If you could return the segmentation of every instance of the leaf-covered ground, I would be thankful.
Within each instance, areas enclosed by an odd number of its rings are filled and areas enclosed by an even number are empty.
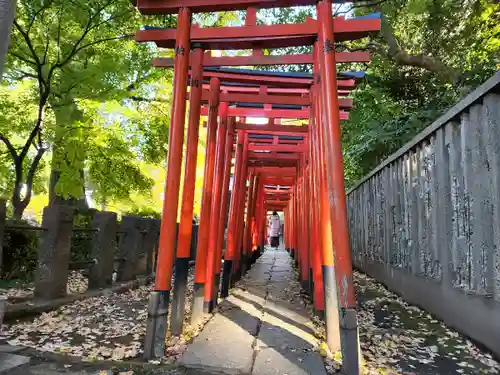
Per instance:
[[[2,289],[0,292],[8,298],[13,302],[17,300],[24,300],[28,299],[33,298],[34,287],[33,283],[23,284],[17,284],[12,287],[6,289]],[[78,294],[85,293],[88,288],[88,278],[82,275],[81,271],[71,271],[68,277],[68,283],[67,290],[68,294]]]
[[[431,315],[415,306],[409,304],[374,280],[356,271],[354,276],[359,304],[359,320],[361,347],[365,361],[365,369],[368,374],[412,374],[417,375],[500,374],[500,364],[488,353],[480,349],[469,340],[444,324]],[[121,294],[111,294],[79,301],[42,315],[36,318],[5,325],[0,335],[0,344],[7,343],[12,345],[29,347],[42,352],[65,354],[89,361],[116,360],[129,360],[141,356],[146,326],[147,303],[151,289],[149,285]],[[191,337],[198,333],[199,327],[189,328],[182,338],[170,338],[166,355],[167,362],[172,362],[182,353]],[[68,285],[73,293],[86,290],[86,279],[78,274],[72,274]],[[192,298],[193,273],[192,269],[189,278],[185,317],[189,316]],[[326,360],[327,369],[333,373],[338,366],[335,360]],[[298,283],[294,289],[299,299],[300,293]]]
[[[465,374],[475,375],[480,374],[500,374],[500,364],[492,358],[490,354],[480,349],[464,336],[458,333],[425,311],[408,303],[365,274],[355,272],[354,278],[359,306],[359,332],[363,356],[366,363],[365,367],[368,374],[446,375]],[[333,372],[335,364],[327,361],[327,367]]]
[[[142,354],[146,325],[148,300],[152,286],[143,286],[122,294],[111,293],[103,296],[89,298],[66,305],[54,311],[43,314],[35,318],[4,325],[3,329],[0,335],[0,343],[32,348],[43,352],[62,353],[88,360],[122,360],[136,358]],[[167,359],[174,360],[185,348],[186,344],[197,331],[199,327],[192,328],[186,325],[185,334],[179,338],[169,338],[166,355]],[[194,269],[190,269],[187,294],[185,309],[187,318],[190,314],[192,300]],[[71,277],[68,288],[75,290],[86,288],[86,281],[79,277]]]

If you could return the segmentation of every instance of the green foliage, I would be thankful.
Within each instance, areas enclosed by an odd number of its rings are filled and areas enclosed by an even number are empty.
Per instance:
[[[139,208],[136,208],[132,209],[125,214],[126,215],[140,216],[146,218],[162,219],[161,218],[161,213],[160,213],[149,207],[143,207]]]
[[[31,230],[9,230],[5,231],[3,242],[3,254],[1,276],[1,280],[16,280],[29,281],[33,280],[37,262],[37,253],[40,240],[40,232]],[[7,220],[6,226],[13,225],[30,225],[26,220]]]
[[[37,106],[33,103],[32,98],[35,88],[32,82],[26,81],[16,85],[8,87],[4,86],[0,86],[0,135],[9,139],[12,145],[16,150],[20,150],[24,144],[23,140],[27,137],[33,124],[36,120]],[[0,152],[0,195],[9,197],[12,193],[15,177],[15,171],[12,165],[12,157],[6,148],[2,148]],[[35,176],[33,188],[35,193],[41,193],[45,192],[46,188],[42,173],[44,166],[43,161],[39,166],[38,172]],[[24,168],[28,168],[31,164],[35,155],[35,152],[29,152],[23,162]],[[52,123],[53,117],[47,116],[46,121],[47,127]]]
[[[343,137],[348,187],[411,139],[463,96],[492,75],[498,68],[500,61],[500,5],[491,1],[481,0],[464,4],[446,0],[431,1],[427,0],[390,0],[382,3],[381,10],[402,51],[419,57],[426,56],[429,60],[424,67],[404,63],[387,53],[392,48],[383,32],[374,41],[379,44],[367,69],[367,77],[355,92],[355,107],[343,127]],[[356,14],[364,14],[379,10],[358,8]]]
[[[75,262],[87,261],[91,259],[93,232],[77,231],[73,231],[71,243],[71,256],[70,261]],[[88,229],[92,227],[92,221],[95,210],[79,210],[75,212],[73,222],[73,228],[86,228]]]
[[[90,184],[99,202],[111,199],[122,199],[137,191],[147,192],[151,185],[150,179],[143,175],[137,165],[138,158],[156,162],[162,161],[165,154],[168,129],[169,97],[165,102],[155,100],[156,96],[170,87],[167,80],[161,79],[163,72],[150,66],[157,50],[150,45],[138,44],[133,40],[133,33],[144,24],[159,26],[173,26],[176,19],[172,16],[144,19],[128,0],[80,0],[68,2],[64,0],[19,0],[2,90],[0,94],[0,135],[5,147],[0,153],[0,189],[2,194],[11,195],[18,216],[31,199],[31,188],[36,193],[43,192],[47,186],[47,177],[41,173],[47,163],[47,151],[51,150],[52,177],[49,187],[51,198],[56,195],[66,199],[80,199]],[[29,190],[22,195],[19,184],[26,184]],[[8,142],[19,155],[7,152]],[[124,114],[108,111],[110,107],[118,108]],[[34,175],[30,177],[29,169],[34,170]]]
[[[383,15],[382,32],[375,37],[335,45],[337,51],[366,49],[374,53],[370,64],[339,64],[338,71],[363,70],[368,74],[354,93],[355,107],[350,113],[350,119],[343,124],[344,161],[347,186],[351,185],[381,162],[385,158],[412,138],[464,95],[492,75],[500,66],[500,4],[492,0],[476,0],[465,2],[458,2],[451,0],[386,0],[369,7],[360,3],[334,5],[334,14],[349,17],[377,12]],[[258,22],[268,24],[305,22],[306,17],[314,16],[314,6],[259,10]],[[272,66],[264,69],[294,71],[311,71],[309,66]],[[265,50],[264,53],[307,53],[311,49],[291,48],[275,50]]]

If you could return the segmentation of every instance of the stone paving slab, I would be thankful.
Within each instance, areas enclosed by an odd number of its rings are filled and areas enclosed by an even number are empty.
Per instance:
[[[274,348],[267,348],[258,351],[252,374],[259,375],[307,375],[311,374],[318,375],[326,374],[323,361],[316,352],[291,352],[287,349],[281,350]]]
[[[262,346],[267,347],[280,347],[285,346],[289,348],[309,350],[314,350],[317,345],[317,340],[313,334],[304,330],[302,326],[288,323],[279,318],[269,314],[265,314],[262,323],[258,337],[259,343],[262,342]]]
[[[29,357],[17,355],[18,354],[4,353],[0,353],[0,375],[23,375],[28,374],[30,359]]]
[[[253,347],[254,337],[250,332],[256,333],[258,325],[258,320],[249,314],[247,320],[238,308],[227,310],[226,315],[216,314],[199,335],[188,348],[179,361],[179,364],[188,369],[210,374],[225,374],[234,375],[251,373],[254,351]]]
[[[326,375],[323,361],[316,349],[318,343],[313,334],[313,327],[305,307],[300,298],[295,300],[289,283],[295,278],[291,259],[284,250],[268,250],[258,260],[224,302],[220,305],[220,310],[188,348],[180,361],[181,365],[188,369],[188,373],[199,374],[207,374],[300,375],[305,374]]]

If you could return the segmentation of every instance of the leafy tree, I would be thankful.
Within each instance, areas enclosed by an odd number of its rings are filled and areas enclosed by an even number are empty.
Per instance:
[[[413,137],[457,100],[494,73],[500,67],[500,4],[492,0],[474,0],[458,2],[453,0],[376,0],[346,4],[334,5],[334,14],[338,16],[360,16],[375,12],[381,12],[381,33],[373,37],[351,42],[336,44],[336,51],[367,50],[373,52],[370,64],[342,64],[339,68],[340,72],[347,70],[363,70],[368,74],[359,84],[354,94],[355,106],[348,121],[343,124],[343,138],[346,176],[350,185]],[[258,17],[261,23],[288,23],[303,22],[305,18],[316,15],[314,7],[296,7],[294,8],[260,10]],[[307,53],[308,49],[281,49],[263,51],[267,53]],[[310,66],[285,67],[277,66],[269,69],[310,71]]]
[[[155,87],[151,83],[157,81],[159,72],[155,72],[150,63],[154,51],[148,46],[139,46],[130,38],[141,23],[141,18],[128,0],[73,0],[21,0],[18,5],[5,79],[6,84],[10,87],[23,86],[26,81],[33,87],[31,100],[36,106],[36,116],[29,121],[27,117],[22,128],[8,132],[9,123],[3,122],[0,137],[9,152],[15,176],[11,200],[15,217],[20,217],[31,198],[34,178],[44,155],[51,150],[53,172],[50,187],[51,197],[61,196],[63,200],[69,198],[83,198],[84,168],[93,148],[89,141],[99,139],[99,134],[90,139],[85,131],[92,127],[95,134],[98,121],[91,117],[103,113],[83,108],[87,102],[102,103],[111,100],[121,100],[138,92],[145,91],[154,96]],[[135,171],[132,165],[133,160],[117,151],[130,151],[128,147],[117,143],[116,136],[114,141],[108,138],[110,150],[118,152],[107,155],[108,159],[118,156],[111,164],[120,174]],[[135,184],[130,184],[131,188],[148,185],[143,175],[141,184],[137,179],[138,175],[134,175]],[[173,21],[170,16],[158,21],[164,24]],[[118,190],[108,189],[108,193],[117,192]],[[104,129],[104,133],[109,134],[109,129]],[[105,128],[108,124],[99,124]]]
[[[365,68],[367,75],[354,94],[355,107],[344,127],[343,136],[347,175],[351,184],[412,138],[458,100],[493,74],[498,69],[500,61],[500,4],[486,0],[459,2],[444,0],[388,0],[371,7],[358,7],[353,10],[357,16],[380,10],[382,14],[382,26],[380,35],[368,42],[362,41],[339,47],[347,50],[364,47],[373,52],[372,61]]]

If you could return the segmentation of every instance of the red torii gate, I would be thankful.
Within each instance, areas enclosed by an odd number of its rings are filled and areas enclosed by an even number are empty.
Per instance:
[[[244,27],[201,28],[191,25],[191,13],[201,11],[241,10],[256,7],[271,7],[314,4],[311,0],[186,0],[136,0],[137,8],[145,14],[159,14],[178,13],[178,29],[153,29],[137,31],[137,41],[155,41],[159,47],[175,48],[173,96],[165,195],[155,287],[150,300],[145,356],[149,358],[163,356],[175,245],[175,217],[172,213],[177,211],[186,101],[186,86],[191,75],[191,90],[185,178],[177,254],[175,295],[184,296],[185,282],[176,283],[185,279],[186,253],[191,235],[189,227],[191,223],[197,141],[204,78],[210,78],[207,142],[205,176],[196,267],[194,312],[199,310],[200,301],[211,307],[217,295],[217,264],[220,259],[223,228],[223,210],[229,184],[234,134],[237,130],[234,173],[227,247],[225,257],[221,295],[226,295],[232,275],[237,276],[249,266],[248,257],[254,233],[262,240],[265,209],[279,207],[285,211],[286,244],[297,261],[304,288],[312,287],[317,312],[325,310],[328,343],[333,350],[338,349],[339,327],[342,334],[342,351],[344,366],[350,375],[359,373],[356,312],[350,256],[340,137],[340,121],[343,115],[339,109],[338,89],[351,89],[356,83],[348,78],[342,87],[337,78],[334,42],[361,38],[380,29],[380,20],[373,18],[355,19],[333,18],[330,0],[321,0],[317,6],[318,20],[308,19],[303,23],[292,25],[248,25]],[[288,47],[314,44],[313,55],[306,58],[314,64],[314,78],[271,76],[257,77],[218,70],[209,71],[203,68],[204,49],[242,49]],[[270,89],[307,89],[310,101],[309,108],[293,109],[274,108],[267,103],[263,109],[230,107],[228,102],[221,102],[221,82],[245,85],[266,85]],[[302,145],[286,146],[286,151],[267,148],[251,149],[249,134],[256,126],[236,122],[234,118],[252,116],[278,118],[307,118],[310,124],[293,131],[307,136],[307,148]],[[264,183],[291,186],[293,192],[289,201],[266,197]],[[260,172],[253,168],[271,168],[285,165],[296,170],[295,175],[289,177]],[[230,65],[253,63],[266,65],[272,60],[254,55]],[[177,299],[172,318],[174,324],[183,313]],[[270,123],[261,130],[276,133],[282,126]],[[319,207],[309,205],[310,200],[320,202]],[[244,187],[249,176],[249,188]],[[337,291],[339,309],[337,313]]]

